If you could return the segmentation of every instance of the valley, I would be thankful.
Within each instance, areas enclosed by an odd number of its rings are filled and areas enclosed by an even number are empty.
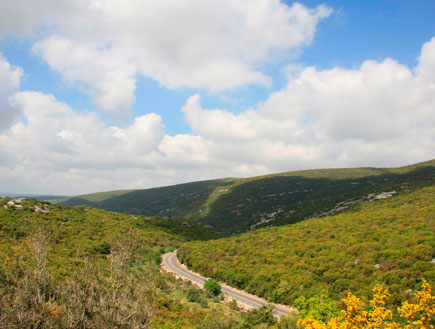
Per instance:
[[[332,169],[295,172],[244,179],[228,179],[191,183],[147,190],[107,192],[63,200],[62,203],[79,203],[73,206],[57,204],[33,199],[4,197],[0,199],[0,287],[2,298],[0,305],[0,327],[27,327],[37,319],[46,326],[65,328],[73,327],[96,328],[118,327],[133,328],[297,328],[297,321],[311,317],[323,321],[339,316],[343,300],[350,292],[368,301],[376,284],[382,284],[390,290],[389,306],[394,308],[406,301],[415,301],[414,294],[420,290],[423,277],[433,288],[435,280],[435,160],[395,169]],[[223,294],[215,295],[201,289],[207,277],[220,282]],[[167,271],[159,270],[162,262]],[[99,209],[104,207],[119,211]]]

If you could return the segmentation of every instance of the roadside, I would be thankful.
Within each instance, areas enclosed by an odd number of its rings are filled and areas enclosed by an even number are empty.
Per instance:
[[[227,285],[224,283],[218,282],[221,286],[226,302],[231,302],[235,300],[237,304],[241,309],[245,310],[258,309],[264,306],[270,305],[274,307],[273,314],[278,317],[284,316],[297,311],[296,309],[285,305],[269,303],[264,299],[241,290],[236,289]],[[188,280],[202,289],[204,284],[208,279],[197,273],[191,271],[184,265],[180,263],[177,257],[176,251],[165,254],[162,257],[162,262],[161,266],[164,271],[174,274],[175,276],[184,280]]]

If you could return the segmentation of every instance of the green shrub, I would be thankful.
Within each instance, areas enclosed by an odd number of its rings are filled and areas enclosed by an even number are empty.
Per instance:
[[[200,302],[200,294],[197,288],[192,287],[191,289],[190,287],[187,293],[187,298],[189,302]]]
[[[221,292],[221,287],[216,281],[212,280],[208,280],[204,285],[204,289],[209,292],[216,296],[218,296]]]

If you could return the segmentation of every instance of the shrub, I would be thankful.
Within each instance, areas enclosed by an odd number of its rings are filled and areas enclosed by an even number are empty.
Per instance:
[[[191,289],[190,287],[187,293],[187,298],[189,302],[200,302],[200,294],[197,288],[192,287]]]
[[[216,281],[209,279],[204,285],[204,289],[209,292],[216,296],[220,294],[221,292],[221,287]]]
[[[128,251],[113,251],[108,262],[90,262],[85,259],[82,267],[72,274],[71,278],[59,284],[47,270],[47,263],[50,250],[48,244],[48,239],[44,233],[39,233],[24,240],[17,246],[12,247],[11,255],[5,258],[1,265],[0,282],[0,328],[90,328],[94,329],[111,328],[149,328],[153,310],[153,303],[155,295],[153,280],[155,269],[143,266],[140,270],[143,276],[139,277],[131,270],[132,258]]]
[[[410,304],[407,300],[397,309],[401,317],[404,318],[407,324],[403,328],[399,324],[393,321],[393,311],[386,307],[390,294],[388,289],[384,289],[379,285],[374,288],[373,293],[373,298],[370,302],[370,307],[368,311],[365,310],[364,304],[360,299],[349,292],[347,298],[343,299],[344,308],[341,312],[342,316],[336,317],[325,323],[316,320],[312,317],[298,321],[298,326],[307,329],[332,329],[351,328],[355,329],[376,328],[380,328],[397,329],[401,328],[408,329],[416,328],[427,329],[434,329],[435,315],[435,298],[432,294],[430,285],[423,278],[422,290],[418,292],[414,295],[417,302],[416,304]]]

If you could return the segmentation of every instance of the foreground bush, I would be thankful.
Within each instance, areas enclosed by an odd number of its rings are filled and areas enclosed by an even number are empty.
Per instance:
[[[393,311],[387,308],[387,301],[390,296],[388,289],[384,289],[380,286],[376,286],[373,291],[374,293],[373,298],[370,302],[370,307],[369,311],[364,310],[364,305],[361,300],[349,292],[347,298],[343,299],[344,307],[342,311],[342,316],[334,318],[326,323],[310,318],[298,321],[298,326],[307,329],[358,329],[375,328],[396,329],[400,328],[409,329],[435,329],[435,296],[432,295],[431,288],[427,281],[423,279],[422,290],[415,294],[417,304],[412,304],[406,301],[397,309],[400,316],[407,324],[403,327],[398,323],[393,321]]]
[[[49,251],[47,240],[44,234],[40,233],[35,236],[23,240],[21,244],[13,248],[11,255],[2,262],[0,269],[0,328],[149,328],[153,310],[154,288],[153,288],[151,271],[139,277],[130,269],[132,265],[129,251],[124,248],[112,248],[108,262],[93,263],[85,261],[72,275],[70,279],[57,283],[46,268]],[[142,267],[141,271],[147,271],[147,267]]]

